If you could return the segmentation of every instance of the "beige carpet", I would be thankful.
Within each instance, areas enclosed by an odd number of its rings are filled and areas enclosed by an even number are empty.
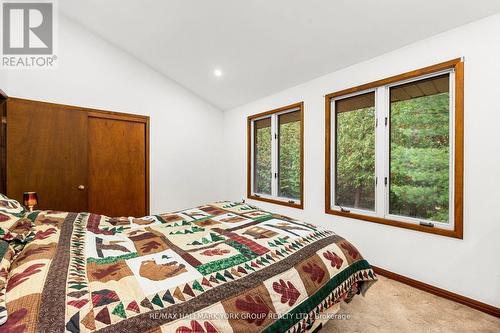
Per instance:
[[[350,319],[331,320],[322,328],[321,333],[348,332],[427,332],[437,333],[448,332],[500,332],[500,319],[468,307],[419,290],[379,275],[379,281],[370,288],[365,297],[357,296],[348,304],[342,304],[340,313],[350,315]]]

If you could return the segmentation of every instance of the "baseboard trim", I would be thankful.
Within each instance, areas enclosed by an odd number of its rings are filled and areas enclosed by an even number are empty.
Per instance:
[[[407,277],[381,268],[380,267],[372,266],[375,273],[405,284],[410,286],[421,290],[450,300],[467,306],[491,315],[500,318],[500,308],[454,293],[413,279]]]

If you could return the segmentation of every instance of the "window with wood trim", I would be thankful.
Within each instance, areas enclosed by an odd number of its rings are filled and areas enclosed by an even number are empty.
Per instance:
[[[462,215],[463,197],[463,64],[460,59],[451,61],[331,94],[326,97],[326,212],[333,214],[453,237],[462,238],[463,230]]]
[[[375,183],[376,177],[375,162],[375,94],[373,91],[333,101],[335,112],[335,159],[336,163],[335,174],[334,203],[339,207],[351,207],[362,210],[375,211]]]
[[[248,117],[248,151],[247,196],[252,199],[264,201],[299,208],[303,207],[303,102]]]

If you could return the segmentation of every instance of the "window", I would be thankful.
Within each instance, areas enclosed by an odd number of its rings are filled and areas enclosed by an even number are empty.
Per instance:
[[[335,93],[326,95],[326,212],[333,214],[458,238],[462,238],[463,176],[463,64],[459,58],[451,61]]]
[[[335,180],[335,204],[340,207],[347,207],[371,211],[375,211],[375,92],[366,93],[334,101],[336,122],[335,153],[336,157]]]
[[[254,178],[254,188],[257,193],[259,193],[271,195],[272,193],[271,187],[272,187],[272,144],[271,117],[266,117],[268,118],[261,119],[254,122]]]
[[[303,207],[303,102],[248,117],[248,157],[247,194],[249,198],[299,208]]]
[[[389,214],[445,223],[449,223],[450,208],[449,196],[450,180],[452,173],[450,169],[450,101],[450,73],[395,86],[389,88],[390,109],[389,116],[390,145],[389,172]]]

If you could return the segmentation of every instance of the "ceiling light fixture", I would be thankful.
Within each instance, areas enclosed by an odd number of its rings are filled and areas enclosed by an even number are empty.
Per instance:
[[[221,77],[222,75],[222,71],[219,69],[215,69],[214,71],[214,75],[217,77]]]

